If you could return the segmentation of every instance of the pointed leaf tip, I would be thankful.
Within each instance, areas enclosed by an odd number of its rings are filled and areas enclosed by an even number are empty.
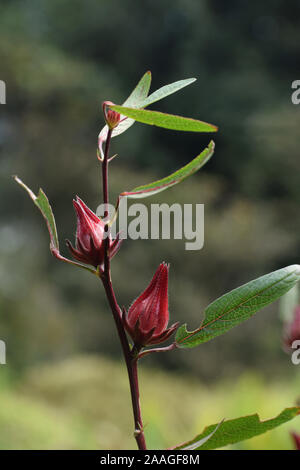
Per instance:
[[[141,109],[137,109],[124,106],[112,105],[110,108],[129,118],[147,125],[152,125],[172,130],[191,132],[215,132],[219,129],[215,125],[194,119],[160,112]]]
[[[152,79],[152,75],[150,71],[147,71],[142,77],[136,86],[126,100],[124,101],[123,106],[129,106],[134,108],[140,106],[140,104],[148,95]],[[116,128],[115,127],[112,133],[112,138],[122,134],[127,130],[134,124],[134,120],[125,118],[125,116],[121,116],[121,121]],[[105,125],[99,134],[98,139],[98,150],[100,154],[100,159],[103,158],[103,145],[107,138],[109,127]]]
[[[60,254],[59,248],[59,244],[56,226],[54,215],[51,206],[47,197],[40,187],[37,197],[33,192],[21,179],[14,175],[14,180],[27,192],[34,203],[37,206],[46,222],[50,238],[50,251],[57,259],[82,268],[94,274],[96,273],[96,270],[90,268],[81,264],[68,259],[64,257]]]
[[[177,184],[181,182],[198,171],[206,162],[210,159],[214,152],[215,145],[213,141],[211,141],[206,149],[205,149],[196,157],[193,160],[183,167],[170,175],[166,177],[151,183],[137,187],[132,190],[121,193],[120,197],[139,198],[144,198],[156,194]]]
[[[188,79],[180,80],[164,86],[160,88],[147,97],[144,101],[141,102],[139,108],[144,108],[160,100],[165,98],[170,95],[195,82],[197,80],[194,78],[190,78]]]
[[[144,108],[149,105],[170,95],[189,85],[194,82],[197,78],[192,78],[178,81],[164,86],[160,88],[150,95],[148,96],[152,78],[152,74],[151,71],[147,71],[140,80],[135,88],[125,101],[122,106],[138,109]],[[122,115],[122,119],[118,126],[113,130],[112,137],[115,137],[121,134],[130,128],[134,124],[135,120]],[[104,125],[98,137],[98,147],[99,159],[103,158],[103,145],[106,140],[108,132],[108,127]]]
[[[224,421],[216,430],[216,423],[205,428],[203,432],[190,441],[173,448],[176,450],[210,450],[222,448],[260,435],[272,430],[285,423],[293,419],[299,415],[300,407],[285,408],[281,413],[274,418],[266,420],[261,420],[258,414],[251,415]]]
[[[188,331],[186,325],[181,326],[178,330],[176,336],[176,343],[178,347],[185,348],[192,348],[227,332],[227,331],[253,316],[257,312],[264,307],[273,302],[290,290],[300,279],[299,265],[295,264],[278,270],[251,281],[225,294],[210,304],[205,310],[205,317],[200,327],[192,331]]]

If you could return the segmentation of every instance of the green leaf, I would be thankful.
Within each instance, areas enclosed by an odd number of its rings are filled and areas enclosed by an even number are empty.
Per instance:
[[[194,82],[197,79],[191,78],[192,79],[181,80],[165,86],[157,90],[147,98],[151,83],[151,72],[147,71],[144,75],[128,98],[125,101],[122,106],[133,108],[143,108],[176,92]],[[127,117],[121,113],[121,120],[117,127],[112,131],[112,137],[115,137],[121,134],[130,128],[134,124],[135,120]],[[101,157],[103,159],[103,144],[106,140],[108,132],[108,126],[104,126],[99,135],[98,140],[98,145]]]
[[[141,109],[137,109],[121,106],[115,105],[111,105],[110,108],[134,120],[145,124],[152,125],[168,129],[180,131],[201,132],[215,132],[218,130],[216,126],[205,122],[194,119],[164,113],[160,112]]]
[[[26,190],[29,195],[42,214],[46,222],[48,229],[50,237],[50,249],[51,251],[55,250],[59,251],[59,245],[57,233],[56,225],[52,209],[49,203],[48,199],[42,189],[39,189],[38,197],[33,193],[30,188],[25,185],[22,180],[21,181],[16,175],[14,178],[17,183]]]
[[[151,77],[151,71],[147,71],[140,80],[135,88],[130,95],[123,104],[125,106],[129,106],[134,108],[139,107],[141,102],[144,101],[148,94],[150,88],[152,75]],[[125,116],[121,116],[121,120],[123,118],[116,128],[112,131],[112,137],[115,137],[121,134],[127,130],[136,122],[132,119],[125,118]],[[106,124],[102,129],[98,137],[98,144],[99,150],[103,158],[103,144],[106,140],[109,128]]]
[[[150,71],[147,71],[140,80],[135,88],[130,95],[125,101],[122,106],[136,107],[140,107],[142,102],[143,102],[148,95],[149,89],[150,89],[152,76]]]
[[[213,430],[213,431],[208,434],[204,437],[200,437],[198,441],[196,437],[194,442],[189,442],[179,445],[181,446],[175,447],[175,449],[180,448],[183,450],[198,450],[214,435],[222,424],[223,424],[224,420],[222,420]]]
[[[21,180],[16,176],[14,178],[17,183],[27,192],[34,203],[37,206],[46,222],[49,233],[50,239],[50,251],[57,259],[82,268],[89,271],[89,272],[96,273],[96,270],[90,268],[81,264],[68,259],[64,257],[60,254],[59,248],[59,244],[57,232],[56,225],[52,209],[50,205],[47,197],[41,188],[37,197],[28,186]]]
[[[187,348],[192,348],[200,344],[208,341],[226,332],[249,318],[262,308],[276,300],[292,288],[300,279],[300,265],[293,265],[263,276],[227,293],[213,302],[206,308],[204,320],[200,327],[193,331],[188,331],[185,324],[178,329],[176,336],[176,343],[178,347]]]
[[[179,183],[196,172],[210,159],[214,152],[214,143],[215,142],[211,141],[206,149],[185,166],[168,176],[160,180],[144,185],[135,188],[131,191],[121,193],[121,197],[125,196],[131,198],[144,198],[153,195],[173,186]]]
[[[140,102],[139,108],[144,108],[149,105],[162,99],[170,95],[191,84],[196,81],[196,78],[191,78],[189,79],[188,79],[177,81],[171,84],[164,86],[160,88],[150,95],[147,98]],[[135,107],[130,104],[127,102],[122,105],[124,106],[133,107]]]
[[[123,106],[129,106],[133,108],[137,108],[141,107],[141,103],[144,101],[148,94],[150,88],[151,82],[151,72],[149,71],[144,74],[144,75],[139,82],[136,87],[131,94],[126,100],[123,104]],[[124,116],[121,116],[121,121],[117,127],[113,130],[112,137],[115,137],[121,134],[131,127],[135,122],[133,119],[129,119]],[[108,132],[108,127],[107,126],[106,132]]]
[[[300,408],[298,407],[284,409],[277,417],[263,421],[261,421],[257,413],[255,414],[234,419],[223,422],[219,428],[214,432],[217,425],[214,424],[205,428],[203,432],[192,440],[174,448],[176,450],[191,448],[194,450],[211,450],[221,448],[230,444],[234,444],[254,437],[260,435],[277,427],[295,418],[300,412]],[[201,446],[191,447],[199,441],[201,442],[205,437],[211,435],[209,434],[213,433],[208,440],[200,445]]]

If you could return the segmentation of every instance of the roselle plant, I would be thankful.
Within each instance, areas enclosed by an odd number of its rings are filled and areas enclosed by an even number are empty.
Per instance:
[[[14,178],[27,192],[42,214],[47,224],[50,237],[50,250],[57,259],[88,271],[101,281],[110,307],[120,341],[128,373],[134,420],[134,436],[140,450],[147,449],[139,398],[138,367],[141,359],[148,354],[192,348],[215,338],[253,316],[256,312],[277,299],[291,289],[300,280],[300,265],[292,265],[263,276],[229,292],[211,303],[204,311],[204,318],[200,326],[192,331],[176,322],[169,326],[168,287],[169,264],[162,262],[158,267],[150,283],[131,305],[128,309],[122,308],[112,283],[111,261],[114,256],[119,255],[123,235],[112,236],[112,226],[118,215],[119,204],[122,198],[144,198],[165,190],[179,183],[197,171],[210,159],[214,152],[214,144],[212,140],[206,148],[189,163],[172,174],[157,181],[131,189],[123,189],[116,203],[114,214],[109,214],[109,167],[113,157],[110,153],[111,140],[129,129],[136,121],[146,124],[179,131],[212,133],[217,131],[217,127],[206,122],[145,109],[146,107],[191,84],[195,79],[182,80],[163,87],[149,95],[151,73],[147,72],[141,79],[126,101],[120,106],[104,100],[103,109],[105,124],[99,135],[97,155],[102,171],[102,197],[105,210],[103,217],[99,217],[77,196],[73,202],[77,218],[77,228],[75,242],[67,241],[71,258],[61,255],[53,212],[46,196],[42,190],[36,196],[18,177]],[[290,420],[299,413],[300,407],[286,408],[275,418],[261,422],[257,414],[212,424],[190,441],[174,447],[173,449],[215,449],[253,437],[272,429]]]

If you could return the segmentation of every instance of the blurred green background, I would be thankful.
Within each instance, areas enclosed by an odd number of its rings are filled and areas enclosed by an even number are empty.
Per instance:
[[[272,2],[167,0],[155,1],[3,0],[0,4],[0,79],[7,83],[7,104],[0,106],[0,217],[0,338],[7,343],[7,365],[0,367],[0,448],[134,448],[126,373],[120,362],[120,347],[101,287],[89,274],[55,261],[48,251],[48,235],[40,214],[10,176],[17,173],[35,192],[41,185],[51,201],[63,250],[65,238],[73,238],[76,222],[71,200],[77,193],[94,210],[100,202],[100,169],[96,157],[97,135],[103,124],[100,105],[105,98],[121,104],[146,70],[153,71],[153,90],[172,81],[195,76],[198,82],[155,105],[154,109],[197,118],[219,125],[215,156],[197,176],[149,201],[205,203],[205,247],[199,252],[185,252],[183,241],[125,241],[119,256],[113,262],[113,276],[120,303],[127,306],[144,289],[161,260],[170,262],[170,321],[187,322],[191,329],[199,324],[204,306],[221,294],[253,278],[286,265],[299,262],[299,110],[291,101],[291,82],[300,78],[299,2],[278,0]],[[200,348],[144,358],[142,370],[143,404],[147,435],[151,448],[171,446],[201,431],[205,425],[245,413],[259,412],[264,419],[273,416],[286,406],[292,406],[300,394],[299,371],[282,351],[278,305],[274,304],[240,327]],[[165,175],[192,159],[209,141],[210,136],[178,133],[138,124],[114,141],[112,151],[120,155],[111,165],[112,200],[122,191]],[[291,424],[243,444],[239,448],[289,448]]]

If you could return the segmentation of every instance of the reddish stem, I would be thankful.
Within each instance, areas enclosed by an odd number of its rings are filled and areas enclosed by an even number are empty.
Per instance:
[[[121,310],[117,302],[115,294],[112,286],[110,265],[109,252],[109,239],[108,235],[105,239],[105,249],[104,270],[101,277],[108,301],[115,321],[122,348],[124,357],[126,363],[130,387],[135,429],[134,434],[139,450],[147,450],[144,434],[139,397],[138,373],[137,368],[137,356],[130,348],[123,324]],[[109,130],[107,137],[102,168],[103,200],[105,206],[107,206],[109,202],[108,187],[108,177],[109,149],[112,132],[112,130]],[[108,216],[108,212],[106,208],[104,216]],[[106,226],[106,231],[107,233],[110,227]]]
[[[177,348],[177,347],[176,343],[172,343],[171,345],[164,347],[158,348],[154,348],[140,352],[138,355],[138,359],[139,359],[149,354],[154,353],[166,352],[171,351]]]

